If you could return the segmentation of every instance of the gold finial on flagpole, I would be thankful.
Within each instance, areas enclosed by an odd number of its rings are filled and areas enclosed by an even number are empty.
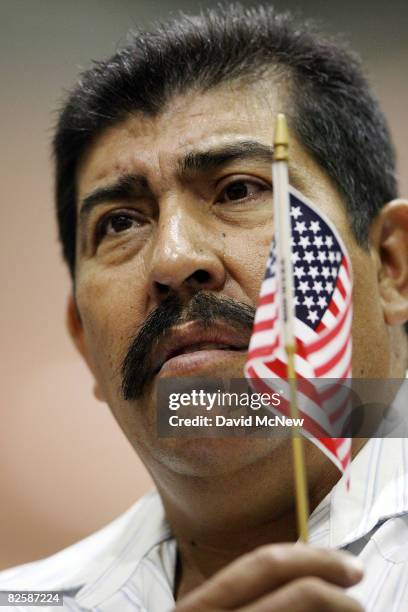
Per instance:
[[[282,113],[278,113],[276,120],[274,140],[274,144],[273,161],[288,161],[289,137],[287,123],[285,115]]]

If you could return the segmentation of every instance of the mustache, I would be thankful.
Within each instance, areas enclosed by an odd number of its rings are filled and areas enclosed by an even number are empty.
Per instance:
[[[195,294],[186,307],[177,295],[169,296],[148,316],[136,335],[132,340],[121,367],[122,379],[122,397],[128,401],[140,399],[154,375],[151,364],[151,357],[153,349],[157,344],[173,326],[188,322],[197,322],[205,329],[210,328],[215,321],[225,321],[229,326],[241,332],[246,328],[250,334],[253,324],[256,310],[253,306],[228,298],[220,298],[202,291]]]

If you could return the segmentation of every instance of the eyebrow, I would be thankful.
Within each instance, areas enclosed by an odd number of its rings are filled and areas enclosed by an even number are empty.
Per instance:
[[[237,161],[258,160],[267,163],[272,163],[273,157],[273,147],[253,140],[247,140],[220,146],[206,151],[194,151],[186,154],[178,163],[178,171],[180,175],[184,175],[188,173],[203,173],[218,169],[227,164]]]
[[[191,151],[177,161],[177,172],[180,177],[193,174],[204,174],[221,168],[226,165],[239,161],[257,160],[261,162],[271,164],[273,159],[273,147],[254,140],[246,140],[225,144],[203,151]],[[111,202],[129,201],[135,198],[153,194],[145,175],[126,173],[118,178],[112,184],[95,189],[83,199],[80,211],[80,220],[84,222],[94,207],[100,204]]]
[[[83,222],[88,217],[92,209],[97,205],[109,202],[129,201],[134,198],[140,196],[150,193],[148,182],[144,175],[126,173],[121,176],[111,184],[97,188],[83,199],[80,211],[80,217]]]

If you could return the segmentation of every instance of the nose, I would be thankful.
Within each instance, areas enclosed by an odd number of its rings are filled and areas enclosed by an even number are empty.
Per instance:
[[[155,302],[160,302],[171,294],[178,294],[180,298],[186,299],[200,290],[221,290],[225,283],[225,269],[220,256],[220,239],[204,224],[203,220],[179,206],[169,206],[167,211],[164,205],[162,208],[151,260],[149,275],[149,293]]]

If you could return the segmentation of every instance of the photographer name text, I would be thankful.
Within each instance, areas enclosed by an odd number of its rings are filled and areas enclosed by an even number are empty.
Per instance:
[[[302,427],[304,422],[303,418],[294,419],[283,416],[269,416],[253,415],[241,416],[236,418],[219,415],[212,417],[203,415],[199,415],[192,417],[180,417],[177,415],[171,415],[168,422],[171,427],[255,427]]]

